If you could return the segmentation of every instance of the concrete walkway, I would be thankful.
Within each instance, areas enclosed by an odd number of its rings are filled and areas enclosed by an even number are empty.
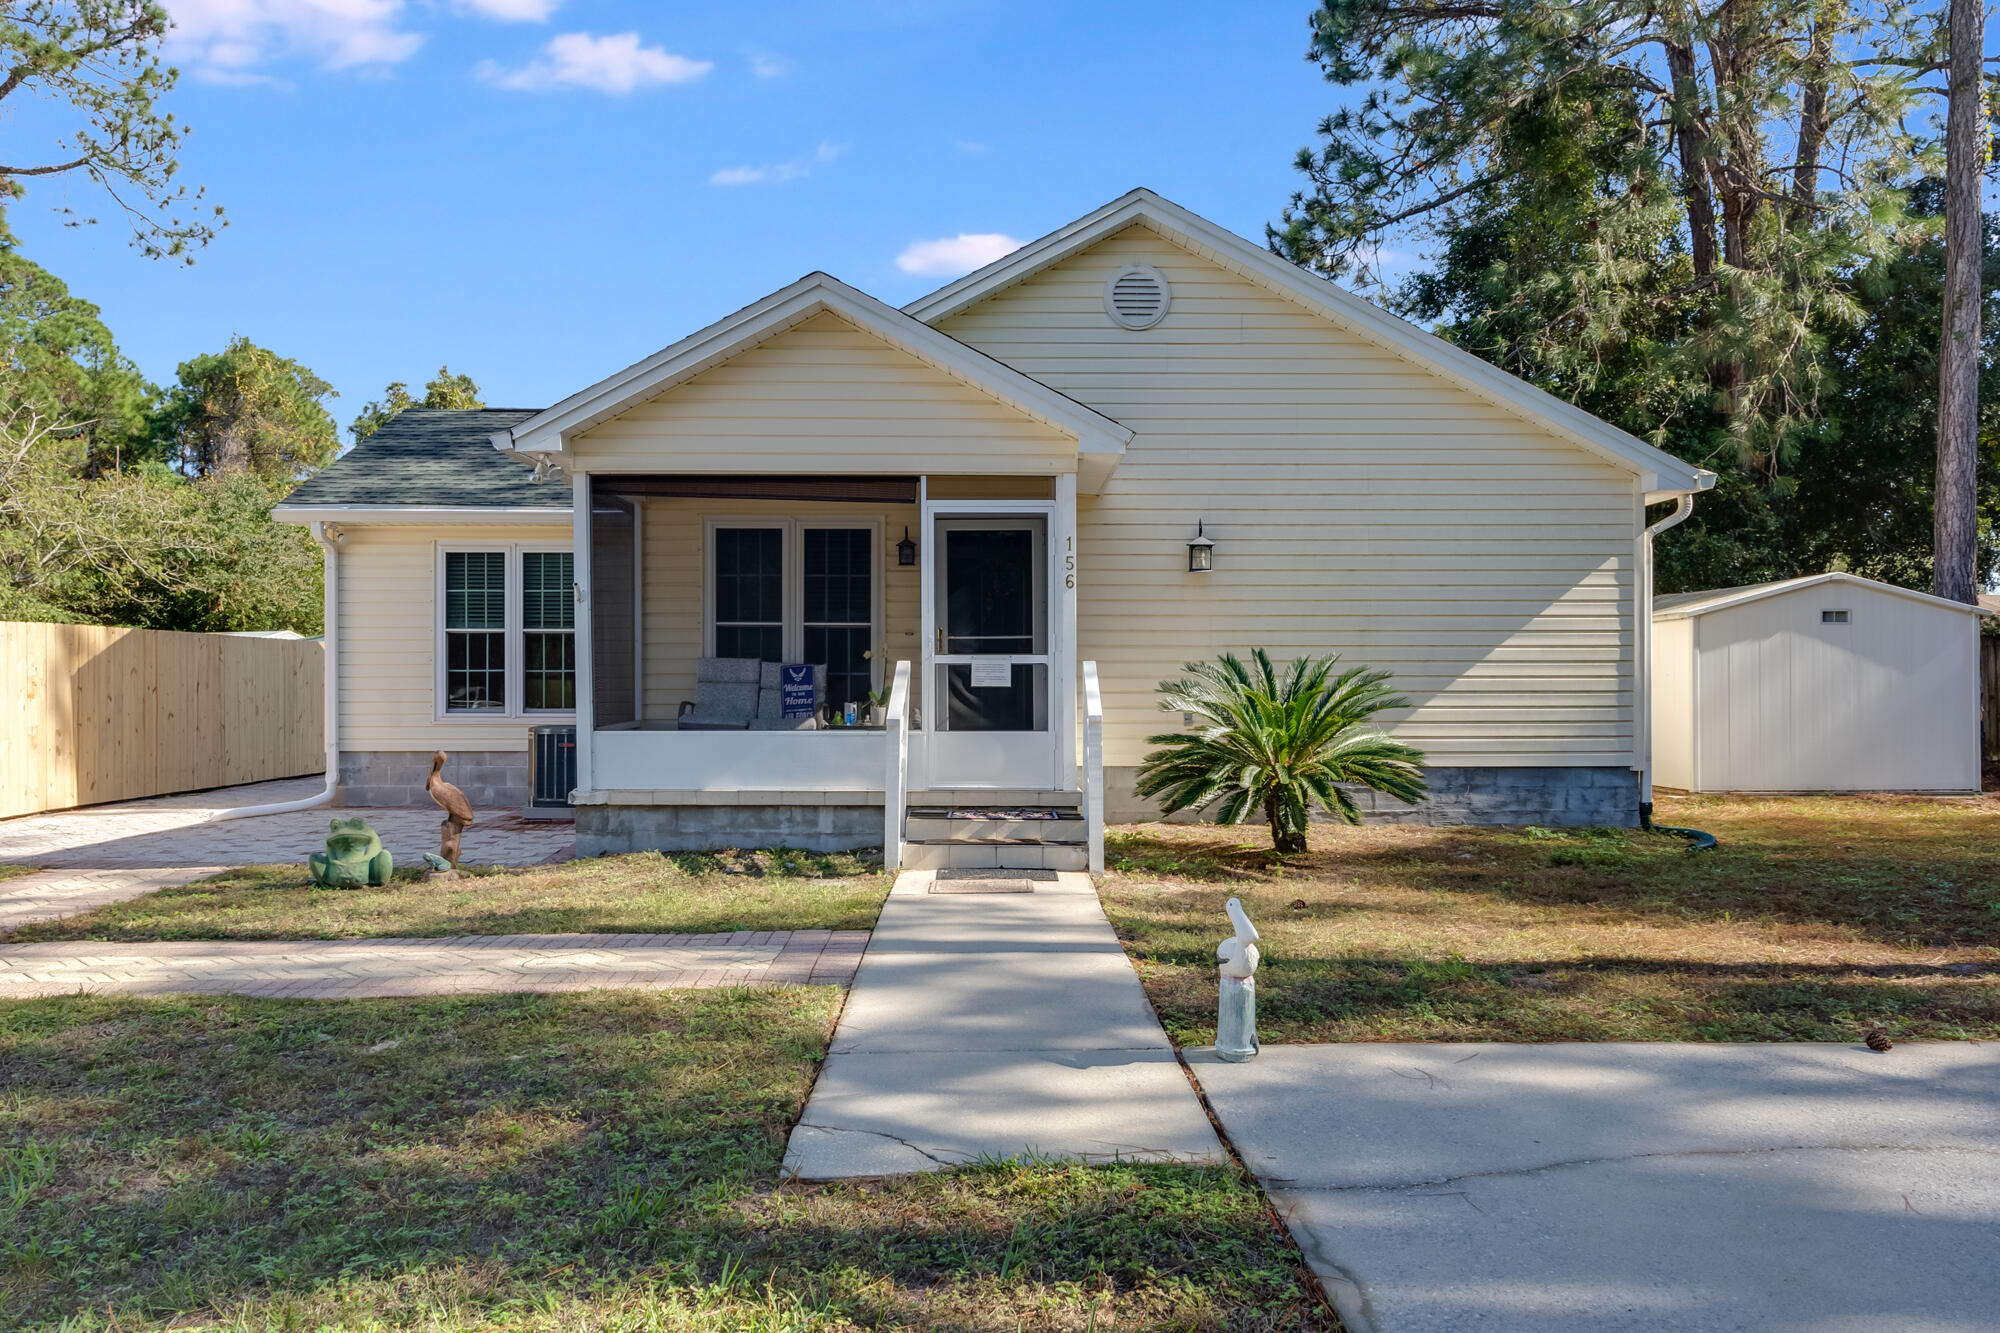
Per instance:
[[[2000,1045],[1920,1042],[1879,1055],[1860,1046],[1659,1044],[1274,1046],[1240,1066],[1189,1051],[1190,1062],[1234,1146],[1265,1185],[1353,1333],[1784,1330],[1788,1333],[1959,1333],[2000,1327]]]
[[[62,918],[173,886],[183,885],[224,871],[224,865],[184,867],[76,870],[51,870],[0,880],[0,935],[32,923]]]
[[[1088,875],[1065,873],[1025,894],[932,894],[932,871],[900,874],[869,941],[825,1065],[787,1150],[786,1169],[804,1179],[899,1174],[1029,1154],[1097,1161],[1120,1159],[1221,1162],[1221,1147],[1101,909]]]
[[[421,866],[423,853],[438,851],[440,811],[430,806],[387,809],[314,809],[223,823],[205,823],[213,811],[299,799],[323,790],[323,778],[283,780],[0,820],[0,862],[55,868],[137,868],[302,863],[310,852],[323,848],[330,818],[362,816],[378,831],[399,865]],[[573,855],[574,831],[570,821],[525,821],[511,810],[482,811],[463,837],[462,858],[466,864],[520,866],[567,859]]]
[[[139,994],[202,993],[324,999],[512,992],[549,992],[611,987],[657,989],[746,985],[848,984],[867,940],[866,932],[811,931],[694,935],[638,934],[266,942],[226,941],[115,943],[94,941],[0,946],[0,1000],[87,992]]]

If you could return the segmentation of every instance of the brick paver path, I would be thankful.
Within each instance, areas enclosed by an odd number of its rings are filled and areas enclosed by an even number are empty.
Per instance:
[[[323,848],[330,818],[362,816],[377,830],[398,865],[421,866],[423,853],[438,851],[440,811],[431,806],[384,809],[335,809],[327,807],[218,823],[206,822],[214,811],[305,798],[323,789],[322,778],[285,780],[0,820],[0,861],[56,868],[132,868],[303,863],[310,852]],[[482,810],[463,838],[462,859],[466,864],[523,866],[567,859],[573,855],[574,829],[569,821],[524,820],[508,810]]]
[[[806,930],[695,935],[621,934],[263,942],[227,941],[0,945],[0,1000],[75,993],[219,993],[296,998],[350,998],[484,993],[572,991],[605,987],[667,988],[851,983],[867,940],[868,932]]]
[[[0,934],[31,923],[61,918],[221,873],[227,867],[221,865],[160,868],[50,870],[0,881]]]

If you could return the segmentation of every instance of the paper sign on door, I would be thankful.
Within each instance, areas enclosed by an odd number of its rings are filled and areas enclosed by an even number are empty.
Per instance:
[[[1005,688],[1012,684],[1012,660],[1004,657],[974,657],[970,667],[970,683],[973,688]]]

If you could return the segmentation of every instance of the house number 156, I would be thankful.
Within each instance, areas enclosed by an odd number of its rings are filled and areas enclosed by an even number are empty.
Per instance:
[[[1066,537],[1065,573],[1065,587],[1071,589],[1076,586],[1074,570],[1075,570],[1075,557],[1073,551],[1073,537]]]

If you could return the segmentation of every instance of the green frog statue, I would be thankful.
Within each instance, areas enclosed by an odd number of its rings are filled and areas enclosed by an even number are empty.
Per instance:
[[[332,818],[325,851],[309,855],[309,866],[315,886],[343,888],[386,885],[392,877],[393,865],[391,854],[384,848],[378,835],[360,816],[347,820]]]

